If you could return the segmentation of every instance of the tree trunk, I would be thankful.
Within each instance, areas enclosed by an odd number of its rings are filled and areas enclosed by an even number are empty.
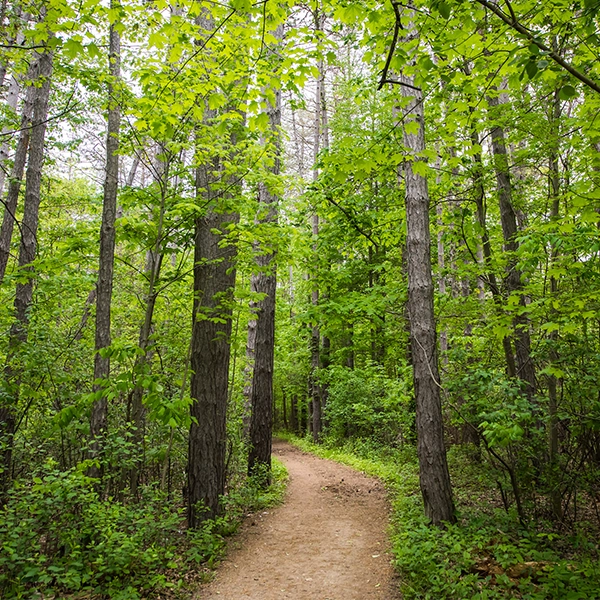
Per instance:
[[[190,365],[191,369],[191,422],[188,440],[188,527],[197,528],[205,521],[216,517],[221,512],[220,499],[225,490],[226,472],[226,418],[229,384],[230,343],[236,274],[235,265],[237,248],[225,239],[230,226],[238,223],[240,215],[231,208],[231,195],[240,192],[239,180],[234,175],[224,180],[224,160],[216,154],[206,159],[196,169],[196,192],[199,204],[205,208],[205,214],[195,220],[194,289],[194,299]],[[208,37],[215,29],[215,23],[208,9],[203,9],[196,22]],[[217,115],[217,111],[204,107],[204,126],[211,131]],[[237,132],[232,131],[230,135],[230,156],[236,156]],[[228,110],[237,110],[232,105]]]
[[[421,489],[426,516],[436,525],[455,521],[451,484],[446,457],[439,382],[436,328],[433,301],[433,285],[430,250],[429,199],[427,179],[412,169],[425,149],[425,142],[422,91],[414,89],[414,78],[401,75],[402,93],[408,100],[404,121],[404,145],[415,158],[406,161],[404,165],[406,196],[408,287],[408,304],[416,409],[417,440]],[[416,133],[408,133],[415,124],[419,127]],[[411,35],[415,35],[414,25],[410,26]]]
[[[313,440],[317,444],[320,440],[322,429],[322,411],[320,386],[318,382],[318,375],[320,360],[320,326],[316,323],[312,325],[311,338],[311,367],[309,389],[312,405],[312,424],[311,428]],[[321,146],[321,141],[325,134],[327,118],[325,104],[325,70],[324,61],[320,59],[318,65],[319,74],[317,80],[315,99],[316,106],[315,113],[313,152],[313,182],[318,179],[317,161]],[[316,277],[317,265],[317,240],[319,233],[319,217],[316,212],[312,217],[313,250],[315,259],[315,271],[312,275]],[[325,16],[317,7],[315,11],[315,28],[317,32],[322,32],[324,24]],[[319,294],[318,283],[314,282],[311,297],[311,304],[316,308],[319,303]]]
[[[261,485],[266,486],[270,482],[273,406],[273,381],[275,334],[276,277],[276,248],[260,242],[255,260],[259,272],[252,277],[252,290],[264,296],[257,304],[253,378],[252,382],[250,436],[250,449],[248,461],[248,474],[259,476]],[[269,137],[275,152],[273,165],[268,169],[274,180],[280,175],[281,145],[280,133],[281,121],[281,91],[275,88],[275,105],[268,103],[269,129]],[[258,186],[259,211],[264,214],[258,221],[271,226],[277,223],[279,195],[262,180]],[[273,34],[277,40],[277,47],[269,49],[271,56],[276,57],[283,38],[283,25],[279,25]]]
[[[135,464],[129,475],[131,495],[136,496],[143,465],[146,409],[143,403],[144,387],[140,379],[144,377],[151,361],[152,354],[150,340],[152,333],[154,312],[158,296],[157,285],[164,257],[162,249],[164,221],[169,178],[169,160],[160,160],[159,156],[166,156],[167,150],[159,144],[157,150],[156,164],[154,169],[155,180],[159,187],[161,196],[155,240],[151,248],[147,250],[145,273],[147,281],[147,290],[145,296],[145,303],[144,320],[140,328],[138,339],[138,347],[141,351],[136,359],[134,369],[134,376],[135,384],[131,399],[131,421],[133,425],[133,442],[135,457]]]
[[[10,82],[7,94],[6,104],[12,114],[16,114],[17,107],[20,90],[20,85],[17,77],[13,75],[10,79]],[[0,147],[0,195],[2,195],[4,190],[6,168],[6,164],[8,160],[9,148],[9,142],[10,136],[5,137]],[[11,127],[8,125],[3,128],[3,137],[10,131]]]
[[[250,427],[252,412],[252,395],[253,375],[255,356],[257,325],[256,314],[258,307],[258,303],[251,299],[249,306],[251,317],[248,323],[247,333],[246,354],[246,363],[243,374],[244,378],[244,386],[243,390],[244,402],[244,411],[242,415],[244,438],[249,440],[250,432]],[[251,283],[251,290],[254,290],[254,276],[252,276]]]
[[[22,110],[21,127],[14,156],[6,199],[2,225],[0,229],[0,283],[3,281],[8,263],[16,215],[18,200],[23,178],[31,134],[31,120],[33,108],[33,103],[37,90],[34,84],[39,75],[39,59],[31,69],[30,76],[31,81],[27,87]]]
[[[146,295],[146,305],[143,325],[140,328],[138,344],[141,354],[136,360],[134,369],[136,384],[133,390],[131,402],[131,420],[134,429],[132,438],[136,460],[136,464],[130,473],[130,490],[133,496],[136,496],[143,464],[146,409],[143,403],[144,385],[138,380],[144,376],[152,355],[150,344],[154,311],[158,295],[156,288],[156,283],[158,279],[164,255],[159,249],[162,235],[162,222],[164,207],[164,197],[161,207],[160,222],[158,228],[156,244],[152,250],[148,251],[147,264],[148,289]]]
[[[230,244],[223,245],[223,238],[229,225],[238,222],[238,214],[219,210],[218,195],[214,190],[216,172],[220,170],[220,160],[216,157],[213,162],[198,168],[196,185],[202,204],[208,205],[207,215],[196,220],[194,270],[194,299],[191,362],[191,395],[193,402],[191,409],[192,422],[189,434],[188,477],[188,525],[192,528],[198,527],[203,521],[216,517],[220,511],[220,499],[225,489],[226,423],[230,351],[231,322],[235,279],[235,247]],[[209,119],[215,112],[207,111]]]
[[[498,197],[505,252],[510,253],[505,284],[507,293],[520,292],[523,288],[521,271],[517,267],[517,262],[515,254],[518,249],[518,244],[516,238],[518,232],[517,219],[513,204],[512,189],[504,131],[500,126],[494,126],[491,131],[492,149],[496,174]],[[514,318],[515,334],[516,373],[523,383],[526,394],[531,400],[535,392],[536,386],[534,365],[531,358],[529,324],[528,318],[524,315],[519,315]],[[497,107],[501,104],[500,97],[489,98],[489,107]],[[520,304],[525,307],[525,298],[521,293],[520,298]]]
[[[27,272],[27,280],[17,283],[14,303],[15,319],[9,334],[9,348],[5,373],[6,384],[8,388],[2,396],[0,407],[0,439],[3,445],[1,484],[0,492],[4,495],[10,482],[12,457],[13,439],[16,432],[16,412],[19,396],[21,369],[14,367],[13,360],[20,345],[26,342],[29,319],[28,312],[32,304],[34,280],[33,263],[36,257],[42,171],[44,156],[50,86],[53,67],[53,52],[46,52],[39,55],[37,71],[39,87],[35,87],[33,102],[33,116],[26,174],[26,182],[23,217],[21,228],[21,240],[19,252],[19,270],[23,273]]]
[[[116,24],[111,24],[110,29],[108,103],[109,103],[107,130],[106,157],[102,220],[100,235],[99,269],[97,287],[96,314],[94,380],[93,390],[98,395],[92,407],[90,426],[91,449],[90,456],[96,460],[100,457],[107,429],[108,411],[108,401],[105,393],[106,383],[110,374],[110,358],[102,353],[111,345],[111,314],[115,245],[115,225],[117,202],[119,167],[119,159],[118,155],[120,126],[120,107],[117,93],[120,79],[120,35]],[[96,464],[89,471],[90,476],[97,477],[101,476],[103,470]],[[111,0],[111,8],[115,8],[118,0]]]
[[[548,438],[549,462],[551,473],[550,480],[552,487],[550,495],[552,510],[556,519],[560,520],[563,516],[560,489],[556,483],[559,476],[558,395],[557,397],[558,378],[552,374],[548,376],[549,418]],[[550,218],[553,222],[558,220],[560,211],[560,183],[559,160],[559,122],[561,115],[561,103],[558,90],[556,90],[553,98],[551,122],[551,128],[553,135],[553,145],[549,158],[549,196],[551,200]],[[550,358],[553,363],[557,362],[559,357],[556,348],[558,340],[558,331],[554,330],[549,335],[551,341]],[[554,297],[558,292],[558,281],[554,275],[550,277],[550,292]],[[559,256],[559,250],[554,244],[551,251],[551,265],[555,264]]]
[[[295,433],[300,433],[300,422],[298,412],[298,398],[297,394],[293,393],[290,399],[290,430]]]
[[[486,270],[486,282],[492,294],[493,301],[499,311],[502,310],[503,302],[501,292],[492,265],[492,250],[487,225],[487,209],[484,182],[484,168],[481,154],[477,152],[473,156],[474,166],[473,170],[474,196],[477,214],[477,220],[482,232],[481,237],[481,249]],[[516,377],[516,367],[511,342],[509,336],[504,336],[502,342],[507,368],[508,377]],[[474,148],[479,146],[480,142],[478,134],[474,126],[471,127],[471,140]]]

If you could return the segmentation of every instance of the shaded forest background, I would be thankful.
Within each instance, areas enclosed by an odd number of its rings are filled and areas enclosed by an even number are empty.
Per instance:
[[[0,6],[1,37],[0,232],[0,451],[0,588],[7,597],[66,597],[84,590],[117,599],[186,593],[201,565],[214,563],[241,514],[281,496],[281,469],[270,460],[272,428],[294,434],[385,478],[396,498],[392,540],[406,598],[596,598],[600,579],[597,538],[600,516],[600,5],[597,0],[506,1],[318,2],[155,0],[4,2]]]

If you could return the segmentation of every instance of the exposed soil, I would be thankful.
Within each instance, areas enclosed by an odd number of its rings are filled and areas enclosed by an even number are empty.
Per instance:
[[[398,598],[386,535],[389,513],[385,491],[381,483],[345,466],[307,454],[286,443],[276,441],[272,451],[286,466],[290,476],[285,503],[280,507],[250,516],[229,548],[227,558],[218,569],[215,579],[200,590],[197,600],[284,600],[392,600]]]

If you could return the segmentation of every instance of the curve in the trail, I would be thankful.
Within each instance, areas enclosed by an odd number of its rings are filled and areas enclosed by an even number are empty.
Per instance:
[[[396,593],[386,534],[389,512],[385,491],[381,483],[348,467],[304,453],[288,444],[279,442],[274,444],[274,453],[286,465],[290,477],[285,503],[280,507],[251,517],[246,523],[212,582],[200,590],[197,600],[284,600],[392,600],[399,597]]]

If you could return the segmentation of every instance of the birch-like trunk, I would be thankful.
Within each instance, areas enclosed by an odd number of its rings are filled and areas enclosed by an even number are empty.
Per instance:
[[[24,175],[31,134],[31,121],[33,109],[33,103],[37,90],[33,83],[37,80],[39,73],[39,60],[32,66],[28,79],[30,79],[23,103],[19,135],[14,155],[4,207],[4,213],[0,233],[0,283],[3,281],[10,256],[10,251],[16,216],[18,201]]]
[[[38,77],[33,100],[33,113],[26,176],[26,182],[18,265],[22,275],[27,274],[27,278],[17,283],[14,304],[15,319],[9,334],[9,348],[5,374],[7,388],[0,402],[0,439],[3,445],[2,456],[2,470],[0,482],[0,493],[5,494],[11,478],[12,455],[13,441],[17,426],[16,419],[16,411],[19,399],[21,371],[13,362],[20,345],[26,342],[29,322],[29,310],[32,304],[34,284],[33,263],[36,257],[42,171],[45,152],[45,139],[53,62],[53,54],[50,50],[39,55],[38,62]]]

